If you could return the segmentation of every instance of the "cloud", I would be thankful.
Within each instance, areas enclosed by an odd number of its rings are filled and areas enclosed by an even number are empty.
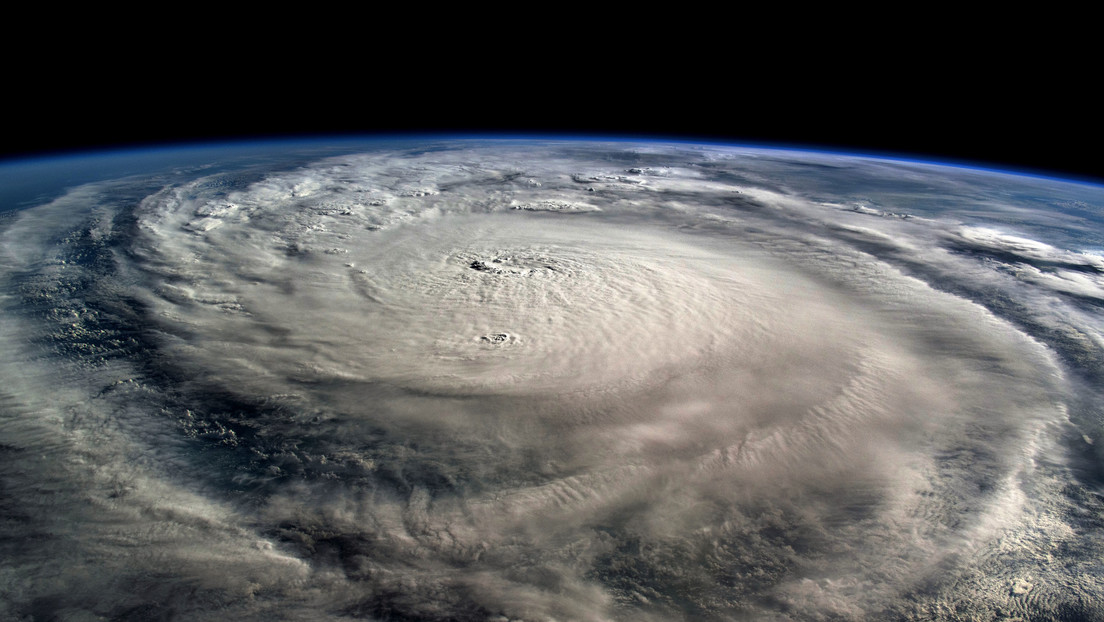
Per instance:
[[[1002,230],[1003,223],[966,224],[924,206],[942,172],[911,168],[896,206],[855,210],[857,187],[886,191],[886,165],[840,158],[812,171],[783,155],[660,147],[638,150],[568,143],[538,151],[521,144],[460,145],[441,150],[373,152],[325,159],[230,187],[185,170],[152,192],[148,180],[121,180],[80,189],[12,219],[3,229],[4,378],[5,508],[4,614],[131,616],[476,619],[903,618],[971,603],[981,611],[1099,607],[1089,561],[1065,552],[1099,529],[1074,518],[1091,505],[1064,462],[1071,425],[1096,438],[1081,403],[1101,343],[1099,318],[1083,301],[1098,296],[1100,258]],[[973,179],[948,181],[944,196],[975,202]],[[1047,336],[1064,325],[1065,342]],[[1069,357],[1074,340],[1086,359]]]

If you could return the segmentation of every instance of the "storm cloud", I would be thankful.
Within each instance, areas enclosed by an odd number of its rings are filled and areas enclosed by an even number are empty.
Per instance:
[[[1104,617],[1100,477],[1103,270],[1099,188],[981,171],[819,154],[680,145],[461,141],[311,158],[280,168],[268,161],[215,172],[200,168],[88,184],[3,220],[0,262],[0,436],[0,616],[16,619],[653,620],[688,619],[1094,619]]]

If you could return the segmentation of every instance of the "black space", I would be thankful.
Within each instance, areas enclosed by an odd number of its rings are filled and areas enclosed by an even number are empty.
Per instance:
[[[234,63],[184,60],[161,75],[143,72],[139,55],[103,56],[57,68],[25,67],[14,78],[23,85],[8,98],[0,160],[68,151],[222,140],[360,134],[581,135],[794,146],[954,161],[1104,182],[1104,159],[1097,155],[1104,133],[1089,86],[1080,70],[1049,65],[1029,69],[1023,58],[1005,64],[954,59],[930,66],[924,61],[879,59],[873,50],[860,62],[848,57],[805,58],[801,63],[757,65],[745,59],[733,65],[674,53],[657,59],[617,53],[584,64],[577,58],[531,60],[518,57],[469,58],[435,57],[433,64],[394,64],[380,56],[306,72],[281,69],[286,59],[250,58]]]

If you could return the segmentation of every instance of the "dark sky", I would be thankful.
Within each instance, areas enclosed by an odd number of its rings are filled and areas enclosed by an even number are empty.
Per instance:
[[[808,59],[802,67],[731,67],[715,62],[693,70],[681,57],[652,62],[627,56],[591,63],[492,59],[428,66],[347,63],[310,72],[272,69],[279,64],[265,59],[229,65],[181,66],[162,75],[143,74],[132,55],[57,68],[32,68],[15,77],[24,82],[23,95],[11,97],[0,158],[92,148],[156,145],[175,142],[359,133],[576,134],[804,146],[971,162],[1104,181],[1104,159],[1094,155],[1104,137],[1095,107],[1076,72],[1048,69],[1031,72],[985,65],[873,65],[857,69],[843,60]]]

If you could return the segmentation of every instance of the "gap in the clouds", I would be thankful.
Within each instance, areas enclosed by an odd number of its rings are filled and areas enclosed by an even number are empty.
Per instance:
[[[848,243],[857,249],[865,251],[942,291],[977,303],[1046,345],[1057,355],[1074,386],[1068,401],[1070,421],[1080,430],[1087,430],[1096,436],[1091,443],[1085,441],[1079,432],[1065,435],[1066,446],[1072,459],[1070,466],[1083,484],[1093,490],[1104,493],[1104,408],[1101,401],[1104,384],[1104,352],[1088,343],[1085,338],[1073,325],[1056,325],[1045,320],[1023,300],[1017,299],[1000,289],[973,285],[963,279],[957,279],[917,257],[902,252],[895,246],[856,236],[846,236]],[[952,242],[947,249],[969,257],[991,256],[1000,260],[1023,262],[1028,260],[1019,255],[1000,256],[993,251],[969,247],[957,248]],[[1099,312],[1100,300],[1071,297],[1075,304],[1087,305],[1092,312]]]

